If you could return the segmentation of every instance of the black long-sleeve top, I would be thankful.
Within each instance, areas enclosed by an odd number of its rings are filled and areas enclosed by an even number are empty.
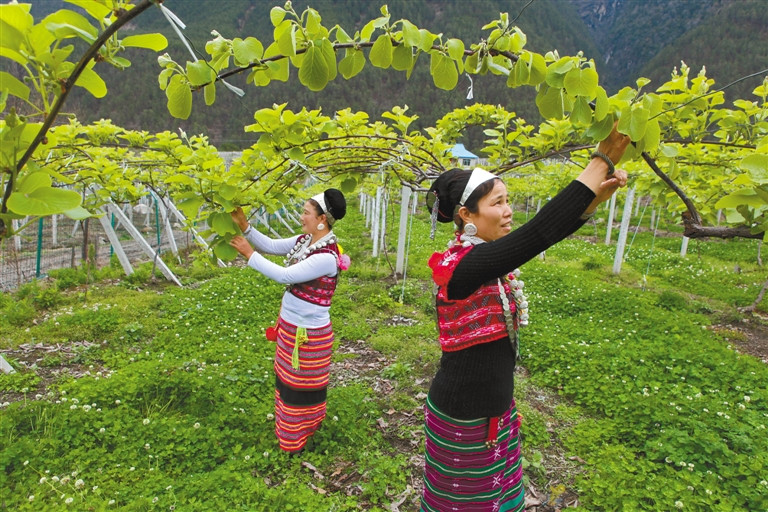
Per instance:
[[[595,197],[594,192],[581,182],[574,180],[542,208],[537,215],[524,225],[497,240],[477,245],[459,262],[448,284],[448,297],[453,300],[465,299],[484,284],[507,274],[579,229],[585,223],[580,217]],[[456,419],[470,419],[499,416],[507,411],[513,399],[514,383],[515,355],[508,336],[488,343],[479,344],[455,352],[443,352],[438,371],[431,385],[429,393],[432,403],[443,412]]]

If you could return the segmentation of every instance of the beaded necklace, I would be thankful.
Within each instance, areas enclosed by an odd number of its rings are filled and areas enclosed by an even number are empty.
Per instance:
[[[308,235],[299,238],[294,246],[284,260],[284,265],[289,266],[305,259],[311,255],[312,253],[329,245],[335,244],[337,241],[335,234],[331,231],[319,239],[313,244],[311,244],[312,237]]]
[[[519,269],[516,269],[509,274],[497,279],[498,288],[507,330],[514,349],[516,358],[519,358],[519,344],[518,333],[514,326],[516,317],[518,326],[527,326],[529,322],[528,307],[528,300],[526,296],[523,292],[524,282],[518,279],[521,273]],[[458,241],[451,241],[448,247],[453,247],[459,243],[465,247],[485,243],[485,240],[475,235],[461,234]],[[516,305],[514,317],[509,303],[510,298],[505,289],[503,280],[508,284],[511,292],[512,299]]]

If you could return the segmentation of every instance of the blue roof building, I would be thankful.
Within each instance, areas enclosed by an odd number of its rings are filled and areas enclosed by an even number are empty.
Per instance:
[[[478,164],[479,158],[478,156],[467,150],[463,144],[459,143],[453,146],[450,151],[452,161],[459,167],[468,168],[473,168]]]

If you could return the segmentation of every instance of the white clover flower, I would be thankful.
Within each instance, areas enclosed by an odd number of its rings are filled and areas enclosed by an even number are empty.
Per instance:
[[[193,428],[198,429],[199,429],[201,425],[199,424],[201,423],[198,422],[194,423]]]
[[[764,486],[768,486],[768,481],[764,479],[762,480],[761,480],[760,484]]]
[[[334,415],[332,419],[333,421],[337,421],[339,420],[338,416]]]
[[[83,411],[87,412],[90,411],[91,407],[90,405],[86,404],[82,406]]]
[[[149,443],[145,443],[144,448],[145,450],[149,450],[150,449],[150,445]]]
[[[135,467],[131,466],[129,469],[129,471],[134,471],[135,469]]]
[[[714,493],[709,489],[705,489],[705,492],[706,494],[711,496]]]
[[[249,456],[251,455],[246,455],[244,458],[245,461],[249,461],[251,457]]]
[[[79,489],[84,487],[84,482],[82,479],[78,479],[75,483],[75,488]]]
[[[35,497],[34,495],[29,495],[28,499],[30,503],[31,502],[34,501]]]
[[[684,505],[682,501],[678,500],[679,501],[676,501],[674,505],[675,505],[676,508],[680,509],[684,508]]]
[[[266,451],[263,453],[263,457],[267,458],[269,457],[269,453],[270,452]]]
[[[70,478],[69,476],[65,476],[61,479],[61,483],[63,484],[67,484],[70,480]]]
[[[54,482],[59,482],[60,480],[58,476],[54,476],[50,479]]]
[[[99,433],[103,433],[107,430],[103,427],[102,427],[99,429]]]
[[[41,484],[45,484],[43,483],[47,482],[47,478],[43,476],[43,477],[40,478],[39,483]]]
[[[121,404],[121,400],[117,399],[116,399],[114,403],[117,405],[120,405]]]
[[[744,401],[746,402],[750,402],[751,401],[751,397],[749,395],[745,395],[744,397]]]
[[[72,497],[68,497],[67,499],[66,497],[65,503],[68,505],[72,503],[74,501]]]
[[[272,413],[267,413],[266,418],[269,420],[274,420],[274,414]]]
[[[112,500],[109,500],[108,505],[112,505],[115,504],[115,500],[114,499],[110,499]]]
[[[156,502],[160,499],[156,496],[155,496],[152,501],[154,503],[158,503]]]
[[[92,491],[94,491],[98,490],[99,487],[97,486],[93,486],[92,489]]]
[[[150,419],[148,418],[144,418],[142,422],[144,426],[145,425],[148,425],[150,423]]]

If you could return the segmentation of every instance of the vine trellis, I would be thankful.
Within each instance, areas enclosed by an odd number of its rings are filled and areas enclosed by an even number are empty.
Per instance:
[[[75,121],[52,128],[71,88],[80,85],[97,97],[107,92],[94,66],[105,62],[125,68],[127,61],[118,54],[127,45],[161,52],[168,42],[160,34],[140,34],[118,39],[119,28],[157,4],[169,14],[173,0],[98,0],[87,2],[72,1],[96,22],[64,9],[36,23],[25,4],[0,5],[9,36],[3,39],[3,57],[15,62],[22,78],[2,72],[2,92],[15,100],[2,102],[4,115],[0,131],[3,199],[0,205],[0,240],[18,233],[10,221],[61,213],[83,219],[108,201],[127,200],[150,189],[160,197],[172,195],[190,221],[205,219],[223,242],[236,232],[225,213],[243,204],[289,204],[308,191],[303,186],[313,177],[318,185],[332,180],[348,191],[381,185],[419,190],[450,163],[449,149],[469,125],[483,125],[486,137],[483,152],[496,173],[526,172],[541,175],[551,157],[563,157],[582,165],[592,144],[606,136],[614,123],[634,141],[622,164],[635,176],[639,194],[652,196],[657,205],[681,212],[687,237],[765,237],[768,218],[768,77],[754,89],[754,100],[737,99],[731,108],[725,108],[722,89],[717,91],[703,70],[695,77],[684,64],[654,91],[644,91],[650,81],[642,78],[610,97],[600,85],[594,62],[581,55],[561,56],[555,51],[540,54],[526,49],[526,36],[505,13],[483,27],[484,35],[473,44],[433,33],[404,19],[393,20],[387,8],[352,35],[339,26],[324,27],[319,13],[311,7],[298,14],[290,3],[270,9],[274,40],[263,42],[253,37],[227,39],[218,31],[205,46],[208,57],[180,64],[167,54],[159,56],[160,86],[167,93],[169,113],[183,119],[191,113],[193,92],[201,91],[209,105],[215,101],[215,87],[234,74],[248,72],[248,82],[258,86],[287,79],[293,66],[303,86],[319,91],[339,75],[351,80],[367,64],[410,74],[421,55],[427,55],[435,87],[454,90],[461,74],[497,74],[511,87],[535,87],[537,107],[545,120],[536,127],[499,106],[473,105],[449,113],[434,126],[417,132],[410,127],[416,117],[400,106],[382,115],[382,120],[370,121],[366,113],[343,110],[328,116],[319,110],[292,111],[282,104],[254,112],[255,123],[244,128],[259,137],[228,169],[205,137],[123,130],[106,122],[84,127]],[[68,39],[82,38],[90,45],[77,62],[69,61]],[[726,226],[711,227],[718,209],[726,210]],[[98,184],[98,191],[82,203],[80,190]],[[228,257],[226,243],[216,243],[217,255]],[[34,43],[31,35],[47,33],[46,44]],[[71,65],[52,65],[51,55]]]

